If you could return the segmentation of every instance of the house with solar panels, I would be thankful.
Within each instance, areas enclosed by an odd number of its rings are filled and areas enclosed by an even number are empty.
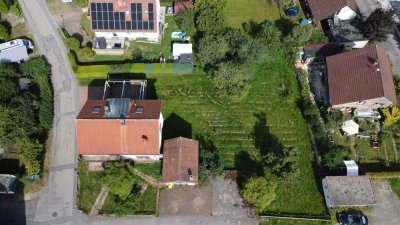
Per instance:
[[[162,26],[159,20],[160,10],[160,5],[159,0],[90,0],[89,5],[89,11],[91,22],[91,26],[96,38],[94,42],[94,48],[97,53],[96,49],[110,50],[109,52],[118,54],[116,50],[123,49],[125,39],[133,40],[138,39],[144,39],[151,42],[159,42]]]

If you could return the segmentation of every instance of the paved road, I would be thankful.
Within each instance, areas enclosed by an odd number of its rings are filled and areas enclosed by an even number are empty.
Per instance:
[[[376,205],[372,206],[371,210],[367,213],[369,220],[370,224],[400,225],[400,219],[399,215],[400,209],[400,200],[392,190],[388,181],[383,180],[381,181],[372,181],[372,185],[375,196],[377,203]]]
[[[66,57],[67,52],[48,11],[44,1],[40,0],[19,0],[20,4],[25,16],[28,27],[32,30],[39,52],[46,57],[52,68],[52,80],[54,91],[55,109],[55,113],[53,129],[53,141],[51,151],[50,172],[47,186],[41,191],[34,214],[28,216],[28,222],[32,220],[42,224],[53,224],[64,222],[63,224],[72,224],[70,219],[73,214],[73,210],[76,206],[76,173],[74,169],[77,167],[75,128],[74,121],[79,108],[79,97],[77,84]],[[28,207],[26,211],[33,212]]]

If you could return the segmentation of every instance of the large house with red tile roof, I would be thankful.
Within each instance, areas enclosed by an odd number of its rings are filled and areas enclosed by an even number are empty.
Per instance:
[[[102,37],[106,39],[110,39],[127,38],[131,40],[141,38],[156,42],[159,41],[161,32],[160,13],[160,4],[159,0],[89,0],[89,13],[91,21],[91,26],[96,37]]]
[[[331,56],[326,58],[328,83],[329,89],[329,99],[331,107],[335,109],[345,110],[356,109],[363,110],[383,108],[397,103],[397,99],[394,86],[389,57],[384,50],[374,44],[373,46],[355,50]]]
[[[195,185],[198,183],[199,171],[199,142],[195,140],[182,137],[177,137],[177,138],[166,140],[164,142],[164,147],[163,151],[164,155],[163,161],[162,180],[163,184],[168,185],[170,184],[175,185]]]
[[[162,140],[163,117],[161,111],[162,103],[158,100],[144,100],[143,88],[144,83],[135,88],[134,82],[118,81],[111,81],[106,83],[106,88],[104,91],[104,98],[99,100],[87,100],[76,119],[76,127],[77,147],[78,153],[81,159],[87,161],[103,161],[124,159],[141,160],[158,160],[163,157],[160,152]],[[138,96],[135,98],[129,98],[132,96]],[[110,89],[114,86],[114,90]],[[134,91],[137,87],[138,91]]]

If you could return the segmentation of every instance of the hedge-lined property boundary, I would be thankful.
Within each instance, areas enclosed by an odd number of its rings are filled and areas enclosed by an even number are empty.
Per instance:
[[[68,57],[72,68],[77,78],[82,79],[89,79],[87,78],[96,79],[106,79],[109,74],[139,73],[152,74],[177,74],[192,73],[193,69],[193,65],[189,64],[167,63],[150,63],[152,64],[144,63],[130,63],[107,65],[79,65],[73,53],[69,52]]]

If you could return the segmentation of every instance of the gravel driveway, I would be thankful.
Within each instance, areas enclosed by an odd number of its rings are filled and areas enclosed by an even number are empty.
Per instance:
[[[373,225],[377,224],[388,225],[400,225],[400,218],[399,214],[400,210],[400,201],[396,194],[392,191],[390,185],[388,181],[382,181],[372,180],[372,185],[375,196],[377,203],[375,206],[371,207],[370,211],[366,213],[369,219],[369,224]]]

